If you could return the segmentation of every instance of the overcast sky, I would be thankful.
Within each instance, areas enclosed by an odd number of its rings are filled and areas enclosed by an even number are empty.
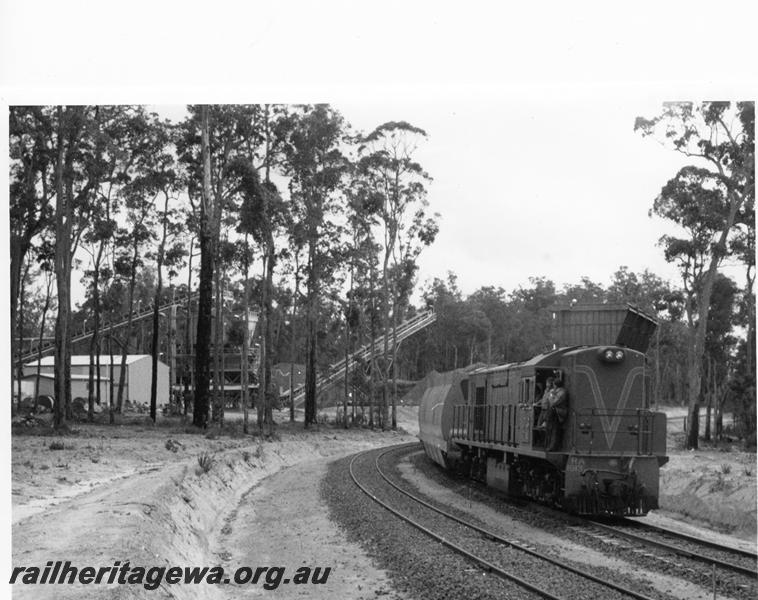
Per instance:
[[[602,96],[595,94],[564,94],[557,89],[545,96],[494,94],[472,101],[439,99],[422,103],[410,102],[388,108],[376,105],[347,103],[338,105],[353,125],[364,130],[390,119],[405,119],[426,130],[430,139],[418,149],[418,158],[435,180],[428,188],[431,209],[441,214],[441,228],[436,242],[422,254],[420,280],[443,275],[449,270],[457,273],[461,289],[467,293],[485,285],[501,286],[509,290],[528,283],[529,277],[548,277],[558,284],[578,282],[583,275],[605,284],[621,264],[636,272],[648,268],[668,278],[677,276],[674,269],[666,263],[656,243],[664,231],[672,231],[669,225],[647,214],[660,188],[681,164],[681,157],[632,131],[635,115],[652,115],[660,106],[637,98]]]

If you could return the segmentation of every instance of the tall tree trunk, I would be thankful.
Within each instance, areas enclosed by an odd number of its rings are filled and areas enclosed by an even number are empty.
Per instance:
[[[262,361],[262,371],[263,377],[261,381],[263,386],[264,423],[268,425],[270,432],[273,425],[273,409],[274,392],[271,378],[272,358],[272,322],[273,308],[272,304],[273,298],[273,276],[276,262],[275,247],[272,233],[269,229],[266,243],[267,253],[265,264],[264,292],[265,296],[264,309],[265,328],[262,332],[262,346],[265,350]]]
[[[292,307],[290,320],[291,322],[290,361],[290,389],[289,393],[290,405],[290,422],[295,422],[294,387],[295,353],[296,347],[296,310],[299,291],[300,276],[299,273],[299,252],[297,248],[295,250],[295,285],[293,293]]]
[[[264,264],[265,271],[263,280],[264,280],[263,298],[261,347],[262,351],[261,370],[262,375],[261,380],[264,415],[264,421],[272,432],[273,424],[273,416],[272,407],[274,399],[274,393],[271,378],[272,354],[272,324],[273,276],[276,260],[275,246],[270,201],[270,186],[271,142],[269,107],[268,103],[265,107],[265,187],[263,197],[263,221],[266,239],[265,245],[266,253]]]
[[[24,254],[21,248],[12,235],[12,241],[10,248],[11,268],[10,266],[11,278],[10,286],[11,288],[11,306],[10,321],[12,330],[16,326],[18,317],[18,305],[20,293],[22,276]],[[21,347],[16,335],[11,334],[11,372],[14,371],[22,353]],[[19,390],[18,403],[16,409],[20,408],[20,403],[21,399]],[[12,398],[14,390],[11,388]]]
[[[55,401],[54,424],[56,428],[62,427],[65,416],[65,408],[70,392],[70,368],[66,368],[70,361],[70,249],[72,208],[69,199],[65,196],[64,183],[64,171],[70,162],[64,148],[64,114],[63,109],[60,105],[57,109],[58,127],[58,150],[56,170],[56,229],[55,268],[58,304],[55,335],[55,350],[54,379]],[[68,107],[65,114],[68,115]]]
[[[159,310],[162,291],[162,273],[167,235],[169,200],[169,194],[164,191],[165,199],[162,223],[162,234],[157,256],[157,282],[153,304],[151,351],[151,384],[150,407],[150,417],[154,424],[157,419],[157,392],[159,341],[159,320],[160,314]],[[172,382],[169,382],[170,387]]]
[[[89,366],[88,373],[89,379],[88,394],[87,417],[88,422],[94,422],[94,416],[95,386],[96,379],[95,375],[96,363],[95,359],[98,340],[97,335],[98,324],[97,322],[98,316],[97,304],[99,299],[97,289],[98,285],[99,269],[95,264],[93,279],[93,301],[95,314],[94,319],[95,323],[89,346]]]
[[[374,428],[375,392],[377,366],[376,353],[376,321],[375,316],[376,312],[375,297],[375,272],[372,265],[370,275],[370,289],[371,307],[370,330],[371,342],[370,365],[370,379],[369,402],[369,428]]]
[[[223,346],[223,301],[220,263],[220,259],[217,253],[214,268],[214,294],[215,298],[214,305],[214,324],[213,331],[214,335],[213,350],[214,378],[213,376],[212,413],[211,418],[213,423],[219,425],[223,424],[223,399],[221,396],[220,387],[224,374],[222,370]]]
[[[268,316],[267,318],[268,288],[266,282],[267,265],[269,257],[267,252],[263,258],[263,270],[261,280],[262,285],[260,302],[259,306],[260,344],[259,349],[260,353],[258,373],[258,392],[259,400],[257,408],[257,426],[262,432],[265,420],[268,389],[268,385],[266,369],[268,347],[267,342]]]
[[[250,297],[249,290],[249,266],[248,262],[249,250],[249,245],[248,234],[245,232],[244,239],[245,252],[244,259],[244,320],[245,324],[243,338],[241,362],[241,396],[243,407],[243,431],[245,434],[249,433],[249,416],[248,412],[249,404],[249,339],[250,335],[249,328],[250,315],[249,308]]]
[[[715,420],[714,427],[715,433],[714,433],[716,440],[720,441],[723,436],[723,410],[724,404],[728,396],[728,387],[724,392],[720,393],[717,399]]]
[[[195,352],[195,389],[193,421],[195,426],[205,428],[208,422],[209,412],[210,365],[211,359],[210,345],[212,316],[212,285],[213,271],[211,251],[214,245],[210,236],[201,233],[199,241],[201,252],[196,345]]]
[[[168,308],[166,335],[166,351],[169,369],[169,402],[172,406],[172,410],[177,410],[176,405],[179,399],[179,395],[175,388],[178,380],[177,375],[177,363],[176,359],[177,353],[177,314],[176,289],[171,289],[171,304]]]
[[[393,299],[392,330],[393,341],[392,358],[392,407],[391,424],[392,430],[397,430],[397,410],[396,406],[397,402],[397,374],[398,370],[397,363],[398,344],[397,335],[397,322],[398,302]]]
[[[712,357],[708,356],[707,359],[707,386],[705,393],[707,398],[705,427],[704,436],[705,441],[711,441],[711,420],[713,400],[714,398],[716,386],[716,375]]]
[[[348,302],[346,310],[345,327],[345,360],[344,365],[345,369],[344,380],[344,394],[343,405],[344,427],[348,429],[348,400],[350,396],[350,380],[349,376],[350,372],[351,336],[351,331],[350,320],[352,316],[353,302],[354,278],[354,258],[351,257],[349,274],[350,282],[348,294]],[[353,241],[353,247],[357,246],[356,234],[354,232]],[[355,397],[352,400],[353,411],[355,404]]]
[[[316,271],[316,240],[310,239],[308,245],[308,274],[307,285],[308,289],[307,308],[306,353],[305,416],[305,428],[316,422],[316,335],[317,329],[316,322],[318,317],[316,304],[318,292],[317,284],[318,278]]]
[[[390,320],[389,310],[390,296],[390,289],[388,269],[389,257],[389,246],[385,251],[382,275],[383,281],[383,321],[382,325],[383,335],[383,347],[381,377],[382,377],[382,403],[381,426],[384,431],[387,427],[388,416],[389,392],[390,365],[389,358]]]
[[[748,378],[753,379],[755,375],[755,346],[756,342],[755,335],[755,302],[753,288],[755,279],[752,265],[748,265],[746,272],[746,279],[745,296],[747,307],[747,324],[746,365]]]
[[[204,105],[201,109],[202,126],[201,131],[201,143],[203,162],[203,190],[201,206],[201,220],[199,240],[201,253],[195,365],[196,388],[193,420],[194,426],[206,428],[208,423],[209,401],[210,364],[211,363],[210,346],[212,315],[213,275],[213,258],[215,251],[213,231],[214,205],[211,188],[211,172],[209,140],[209,122],[208,107]]]
[[[139,255],[139,246],[136,237],[133,243],[133,247],[128,298],[128,312],[126,330],[122,347],[120,362],[120,366],[118,390],[118,394],[116,406],[116,410],[121,413],[123,409],[124,394],[124,390],[126,382],[126,367],[129,344],[129,340],[132,329],[134,314],[134,310],[133,306],[136,283],[136,273]]]
[[[28,272],[30,267],[30,261],[27,261],[20,284],[19,301],[19,307],[17,329],[16,335],[11,335],[12,338],[17,337],[19,343],[17,344],[18,356],[15,357],[16,361],[17,400],[17,410],[20,410],[22,395],[23,361],[22,360],[23,350],[24,328],[25,292],[26,288],[25,281],[28,276]]]
[[[356,378],[353,378],[351,383],[352,397],[352,406],[351,415],[353,426],[355,426],[357,417],[357,403],[361,394],[356,383]],[[364,339],[364,329],[362,319],[359,318],[357,333],[357,339],[355,347],[359,349],[363,347]],[[356,361],[354,372],[361,373],[357,370],[362,368],[362,363]],[[361,406],[361,416],[363,417],[365,411],[364,406],[363,397],[360,398]],[[357,381],[362,381],[362,377]]]
[[[349,316],[345,320],[345,354],[344,367],[345,371],[344,376],[344,387],[343,406],[344,428],[347,429],[349,425],[348,420],[348,401],[350,394],[349,378],[350,368],[350,333]]]
[[[37,351],[37,363],[34,392],[34,397],[35,405],[39,397],[39,386],[41,371],[42,349],[46,318],[50,303],[51,297],[52,277],[50,273],[46,271],[46,294],[41,317]]]
[[[192,360],[193,356],[191,331],[192,327],[192,303],[191,298],[192,262],[194,239],[191,237],[188,262],[187,302],[186,305],[184,353],[185,352],[183,363],[184,394],[183,409],[183,414],[185,418],[188,413],[188,403],[190,384],[194,393],[194,381]]]
[[[312,320],[308,325],[306,357],[306,382],[305,425],[306,427],[317,422],[316,415],[316,396],[317,392],[316,377],[316,329],[315,324]]]
[[[94,262],[93,269],[93,299],[94,323],[89,352],[90,357],[89,380],[90,388],[88,392],[88,422],[94,422],[94,405],[95,399],[100,405],[100,363],[99,359],[100,345],[100,321],[101,313],[99,284],[100,272],[100,267],[105,247],[105,240],[101,240]],[[92,389],[96,386],[95,390]]]
[[[115,372],[114,357],[112,345],[113,337],[113,330],[111,326],[109,331],[108,342],[109,364],[109,423],[114,425],[115,415],[113,399],[114,389],[114,380]]]

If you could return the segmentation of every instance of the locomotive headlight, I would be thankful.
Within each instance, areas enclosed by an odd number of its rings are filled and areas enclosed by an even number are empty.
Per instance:
[[[625,353],[622,349],[613,347],[599,348],[599,358],[603,361],[609,363],[618,363],[623,361],[625,357]]]

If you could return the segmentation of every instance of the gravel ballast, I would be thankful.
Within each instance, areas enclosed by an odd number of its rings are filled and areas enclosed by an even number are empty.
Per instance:
[[[516,600],[533,599],[535,595],[524,591],[515,585],[483,571],[437,542],[397,518],[360,491],[348,474],[349,458],[332,462],[322,484],[322,493],[329,509],[330,517],[344,528],[350,541],[358,541],[379,566],[389,572],[397,597],[405,598],[422,598],[428,600],[447,600],[451,598],[486,599],[510,598]]]
[[[466,597],[531,598],[535,595],[482,569],[411,526],[404,523],[358,490],[347,472],[349,459],[332,463],[321,489],[330,511],[330,517],[346,530],[348,538],[359,542],[381,567],[389,572],[395,593],[419,598],[457,597],[464,593]],[[406,477],[410,468],[419,477],[426,477],[466,498],[467,503],[487,505],[498,512],[507,512],[502,521],[506,529],[499,532],[508,538],[507,523],[516,519],[561,538],[570,539],[569,545],[585,545],[587,554],[606,554],[610,565],[616,560],[620,549],[629,561],[628,575],[611,568],[588,566],[582,562],[581,551],[573,554],[579,561],[562,555],[561,545],[553,546],[530,543],[526,545],[565,560],[575,566],[655,598],[704,597],[698,589],[666,574],[667,568],[659,566],[655,557],[645,557],[631,550],[609,547],[601,541],[569,528],[555,518],[516,506],[505,505],[483,486],[459,479],[432,465],[423,454],[411,448],[404,452],[409,455],[399,461],[400,468],[393,464],[403,452],[398,451],[386,457],[384,470],[403,487],[411,487]],[[500,546],[479,552],[482,543],[463,531],[463,525],[449,525],[444,537],[457,542],[468,538],[472,550],[509,570],[508,565],[513,566],[520,576],[539,586],[549,589],[558,596],[568,598],[615,597],[621,594],[610,590],[600,592],[589,583],[556,567],[540,566],[528,557],[519,556],[519,551]],[[396,499],[397,491],[386,492],[378,474],[373,474],[373,452],[370,460],[360,460],[359,476],[376,495],[389,500],[391,504],[404,502],[402,511],[414,514],[431,529],[437,529],[437,518],[420,515],[426,509],[409,499]],[[451,509],[447,501],[436,503],[442,508],[473,522],[479,520],[464,510]],[[729,595],[734,598],[745,597],[732,587]],[[410,491],[424,498],[423,493],[416,488]],[[426,495],[425,499],[435,505],[435,498]],[[656,568],[664,573],[656,575]],[[486,528],[495,529],[487,522]]]

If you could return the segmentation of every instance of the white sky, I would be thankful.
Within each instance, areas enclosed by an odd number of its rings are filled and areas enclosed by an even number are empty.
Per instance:
[[[648,211],[661,187],[679,168],[682,159],[650,139],[644,140],[632,130],[636,115],[653,115],[660,105],[642,99],[573,91],[562,95],[556,91],[548,96],[493,92],[473,103],[447,99],[426,103],[408,102],[390,109],[374,105],[345,103],[338,105],[355,127],[368,128],[386,120],[403,118],[425,129],[430,137],[416,155],[435,179],[429,187],[430,208],[442,214],[440,232],[435,244],[422,253],[420,279],[444,275],[448,269],[458,274],[461,289],[468,293],[484,285],[502,286],[508,290],[527,284],[530,276],[546,276],[559,284],[578,283],[582,275],[605,284],[621,264],[637,272],[649,268],[667,278],[676,276],[675,270],[665,262],[656,241],[670,227],[659,219],[648,217]]]

